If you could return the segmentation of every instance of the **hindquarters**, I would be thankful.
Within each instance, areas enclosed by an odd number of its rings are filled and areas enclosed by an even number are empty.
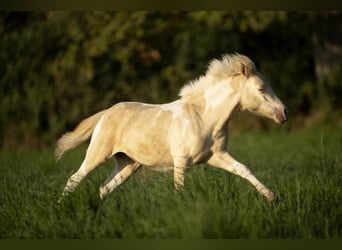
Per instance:
[[[113,156],[113,151],[115,140],[115,135],[113,127],[109,122],[107,112],[105,112],[97,123],[93,130],[91,139],[87,150],[86,155],[79,169],[69,178],[67,183],[63,191],[62,196],[63,197],[74,191],[81,181],[91,172],[101,164]]]
[[[96,126],[103,115],[106,111],[107,110],[103,110],[85,119],[81,122],[79,124],[74,130],[65,134],[58,140],[57,145],[55,152],[56,159],[60,159],[63,154],[67,151],[77,146],[88,139],[92,134]]]

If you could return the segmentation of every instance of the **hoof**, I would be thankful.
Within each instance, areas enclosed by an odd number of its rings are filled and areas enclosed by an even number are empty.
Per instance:
[[[269,192],[271,193],[267,194],[267,196],[266,196],[268,200],[268,201],[273,202],[276,198],[275,194],[273,192]]]
[[[61,204],[65,197],[66,196],[60,196],[58,200],[57,201],[58,204]]]
[[[108,190],[105,186],[101,186],[103,187],[100,187],[99,194],[101,201],[104,201],[106,196],[107,196],[108,192]]]
[[[60,195],[60,196],[57,202],[59,204],[61,204],[63,200],[64,200],[67,195],[68,197],[68,193],[64,192]]]

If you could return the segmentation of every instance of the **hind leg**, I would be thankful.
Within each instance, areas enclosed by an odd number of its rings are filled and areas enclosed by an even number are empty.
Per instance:
[[[77,172],[76,172],[69,178],[65,187],[62,193],[62,197],[57,201],[60,202],[62,198],[68,195],[69,193],[74,192],[75,189],[84,178],[98,166],[112,156],[111,145],[105,142],[109,140],[102,140],[105,138],[98,137],[99,140],[92,140],[87,150],[85,158]]]
[[[126,181],[141,165],[138,163],[134,161],[124,154],[118,154],[116,157],[116,167],[112,174],[108,177],[104,183],[100,188],[100,195],[101,199],[105,199],[103,198],[110,193],[117,187]]]

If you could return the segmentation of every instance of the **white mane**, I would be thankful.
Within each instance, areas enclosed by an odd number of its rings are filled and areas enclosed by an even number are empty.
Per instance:
[[[209,64],[205,75],[201,76],[196,79],[191,81],[182,88],[179,93],[179,96],[183,96],[191,94],[195,92],[201,91],[209,85],[236,75],[243,74],[248,75],[253,73],[256,69],[254,64],[252,60],[246,56],[237,53],[232,54],[226,54],[222,56],[221,60],[213,59]]]

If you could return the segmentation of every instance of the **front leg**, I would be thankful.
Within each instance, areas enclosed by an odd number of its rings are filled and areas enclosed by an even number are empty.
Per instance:
[[[174,185],[176,190],[178,190],[182,187],[184,186],[184,177],[186,168],[190,163],[189,158],[187,157],[175,157],[174,160]]]
[[[262,194],[270,201],[274,201],[275,197],[274,193],[271,191],[255,177],[249,169],[244,165],[240,163],[233,158],[227,153],[229,152],[218,152],[213,155],[207,162],[211,165],[225,170],[240,176],[246,179]]]

